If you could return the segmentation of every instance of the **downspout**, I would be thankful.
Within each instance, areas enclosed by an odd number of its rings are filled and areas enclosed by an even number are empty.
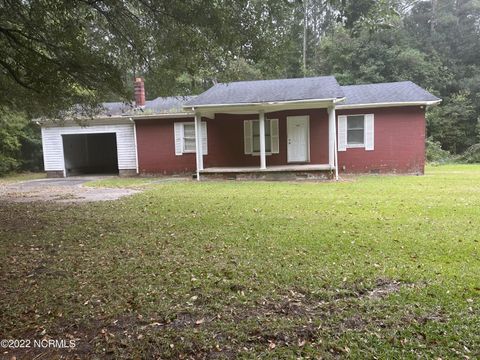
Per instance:
[[[337,128],[336,124],[337,122],[336,115],[335,113],[334,122],[334,135],[335,133],[334,142],[334,157],[335,175],[335,180],[337,181],[339,180],[338,171],[338,156],[337,133]]]
[[[195,150],[196,160],[196,175],[197,181],[200,181],[200,170],[204,169],[201,163],[201,157],[203,156],[202,151],[202,147],[201,124],[201,114],[197,112],[198,113],[195,113],[195,109],[196,108],[192,107],[192,110],[194,113],[195,141],[196,151]]]
[[[333,102],[332,106],[328,108],[329,136],[329,162],[330,166],[334,169],[335,173],[335,180],[338,180],[338,155],[337,138],[336,111],[335,102]]]
[[[137,139],[136,128],[136,123],[131,116],[129,119],[133,124],[134,145],[135,149],[136,171],[137,176],[139,174],[139,170],[138,153]]]
[[[338,144],[337,123],[336,108],[335,104],[343,102],[345,100],[345,96],[333,102],[333,108],[332,110],[334,114],[334,120],[333,124],[334,128],[334,135],[335,133],[334,140],[334,156],[335,176],[335,180],[337,181],[339,180],[338,169]]]

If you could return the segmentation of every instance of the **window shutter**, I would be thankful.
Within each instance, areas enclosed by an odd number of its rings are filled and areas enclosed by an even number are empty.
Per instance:
[[[247,154],[251,154],[252,152],[252,121],[248,120],[244,120],[244,153]]]
[[[207,127],[207,123],[204,121],[202,121],[201,124],[202,146],[202,153],[203,155],[207,155],[208,153],[208,144]]]
[[[370,151],[374,150],[374,114],[366,114],[365,117],[365,149],[366,151]]]
[[[271,142],[271,153],[274,154],[278,154],[279,152],[279,123],[278,119],[270,119],[270,124],[271,130],[270,128]]]
[[[339,115],[338,118],[338,151],[346,151],[347,143],[347,116],[343,115]]]
[[[175,155],[182,155],[183,153],[183,143],[182,145],[183,139],[183,123],[178,122],[174,122],[174,129],[175,149]]]

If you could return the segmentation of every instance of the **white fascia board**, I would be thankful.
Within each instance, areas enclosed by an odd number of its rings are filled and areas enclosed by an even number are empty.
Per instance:
[[[193,117],[195,113],[191,112],[180,112],[176,113],[153,114],[143,115],[125,115],[121,116],[101,117],[95,117],[90,119],[84,118],[80,118],[80,124],[84,122],[88,125],[111,124],[123,124],[128,123],[135,120],[162,119],[180,118]],[[36,122],[42,126],[56,126],[79,125],[76,121],[71,119],[65,120],[62,123],[49,120],[45,120],[33,119],[32,121]]]
[[[270,106],[274,105],[295,104],[303,103],[326,102],[335,102],[338,98],[328,98],[324,99],[310,99],[302,100],[280,101],[265,102],[247,103],[240,103],[218,104],[192,105],[188,106],[184,106],[184,109],[191,109],[196,108],[194,109],[205,108],[221,108],[226,107],[259,106]],[[343,100],[343,98],[339,100]]]
[[[355,104],[337,105],[335,109],[341,110],[346,109],[350,109],[373,108],[390,107],[413,106],[431,106],[439,104],[443,100],[439,100],[429,101],[424,101],[402,102],[395,102],[377,103]]]
[[[157,119],[162,119],[177,118],[194,117],[195,113],[191,111],[189,112],[170,113],[158,114],[146,115],[132,116],[128,116],[134,120],[138,120]]]
[[[191,109],[191,111],[198,111],[210,113],[249,113],[259,111],[261,110],[271,112],[291,109],[322,108],[326,108],[340,101],[344,101],[344,98],[330,98],[328,99],[315,99],[303,100],[285,101],[273,102],[251,103],[223,104],[194,105],[189,107],[185,106],[184,109]]]

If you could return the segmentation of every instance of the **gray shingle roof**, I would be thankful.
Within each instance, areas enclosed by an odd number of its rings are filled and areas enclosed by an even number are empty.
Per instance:
[[[287,79],[248,81],[243,81],[227,83],[220,83],[215,85],[211,88],[185,104],[185,106],[242,104],[286,101],[343,98],[344,94],[339,84],[333,76],[318,77]]]
[[[382,103],[414,102],[431,101],[441,100],[417,85],[410,81],[401,81],[403,82],[382,83],[374,84],[356,85],[342,86],[346,99],[341,105],[369,104]]]
[[[188,101],[193,99],[195,96],[179,96],[175,97],[159,97],[153,100],[146,101],[144,108],[136,108],[133,103],[117,102],[109,102],[101,104],[104,110],[100,115],[109,116],[118,116],[158,114],[164,114],[181,113],[185,112],[183,109],[183,104]]]
[[[101,111],[100,116],[123,116],[167,114],[184,113],[191,106],[203,105],[234,104],[302,100],[342,98],[346,96],[346,100],[338,105],[346,105],[409,102],[436,101],[440,99],[410,81],[360,85],[340,86],[333,76],[291,79],[247,81],[217,84],[205,92],[197,96],[160,97],[153,100],[147,101],[145,106],[141,109],[135,107],[133,103],[117,102],[102,103],[104,111]]]

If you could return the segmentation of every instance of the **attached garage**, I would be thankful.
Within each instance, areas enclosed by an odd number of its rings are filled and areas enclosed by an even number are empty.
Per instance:
[[[128,123],[112,124],[104,124],[94,123],[87,126],[42,126],[42,139],[45,169],[49,177],[61,177],[88,174],[109,174],[132,175],[137,174],[137,163],[135,129],[134,123],[124,119]]]
[[[80,175],[85,174],[118,174],[118,163],[116,137],[116,133],[100,133],[98,134],[70,134],[62,135],[64,156],[66,176]]]

